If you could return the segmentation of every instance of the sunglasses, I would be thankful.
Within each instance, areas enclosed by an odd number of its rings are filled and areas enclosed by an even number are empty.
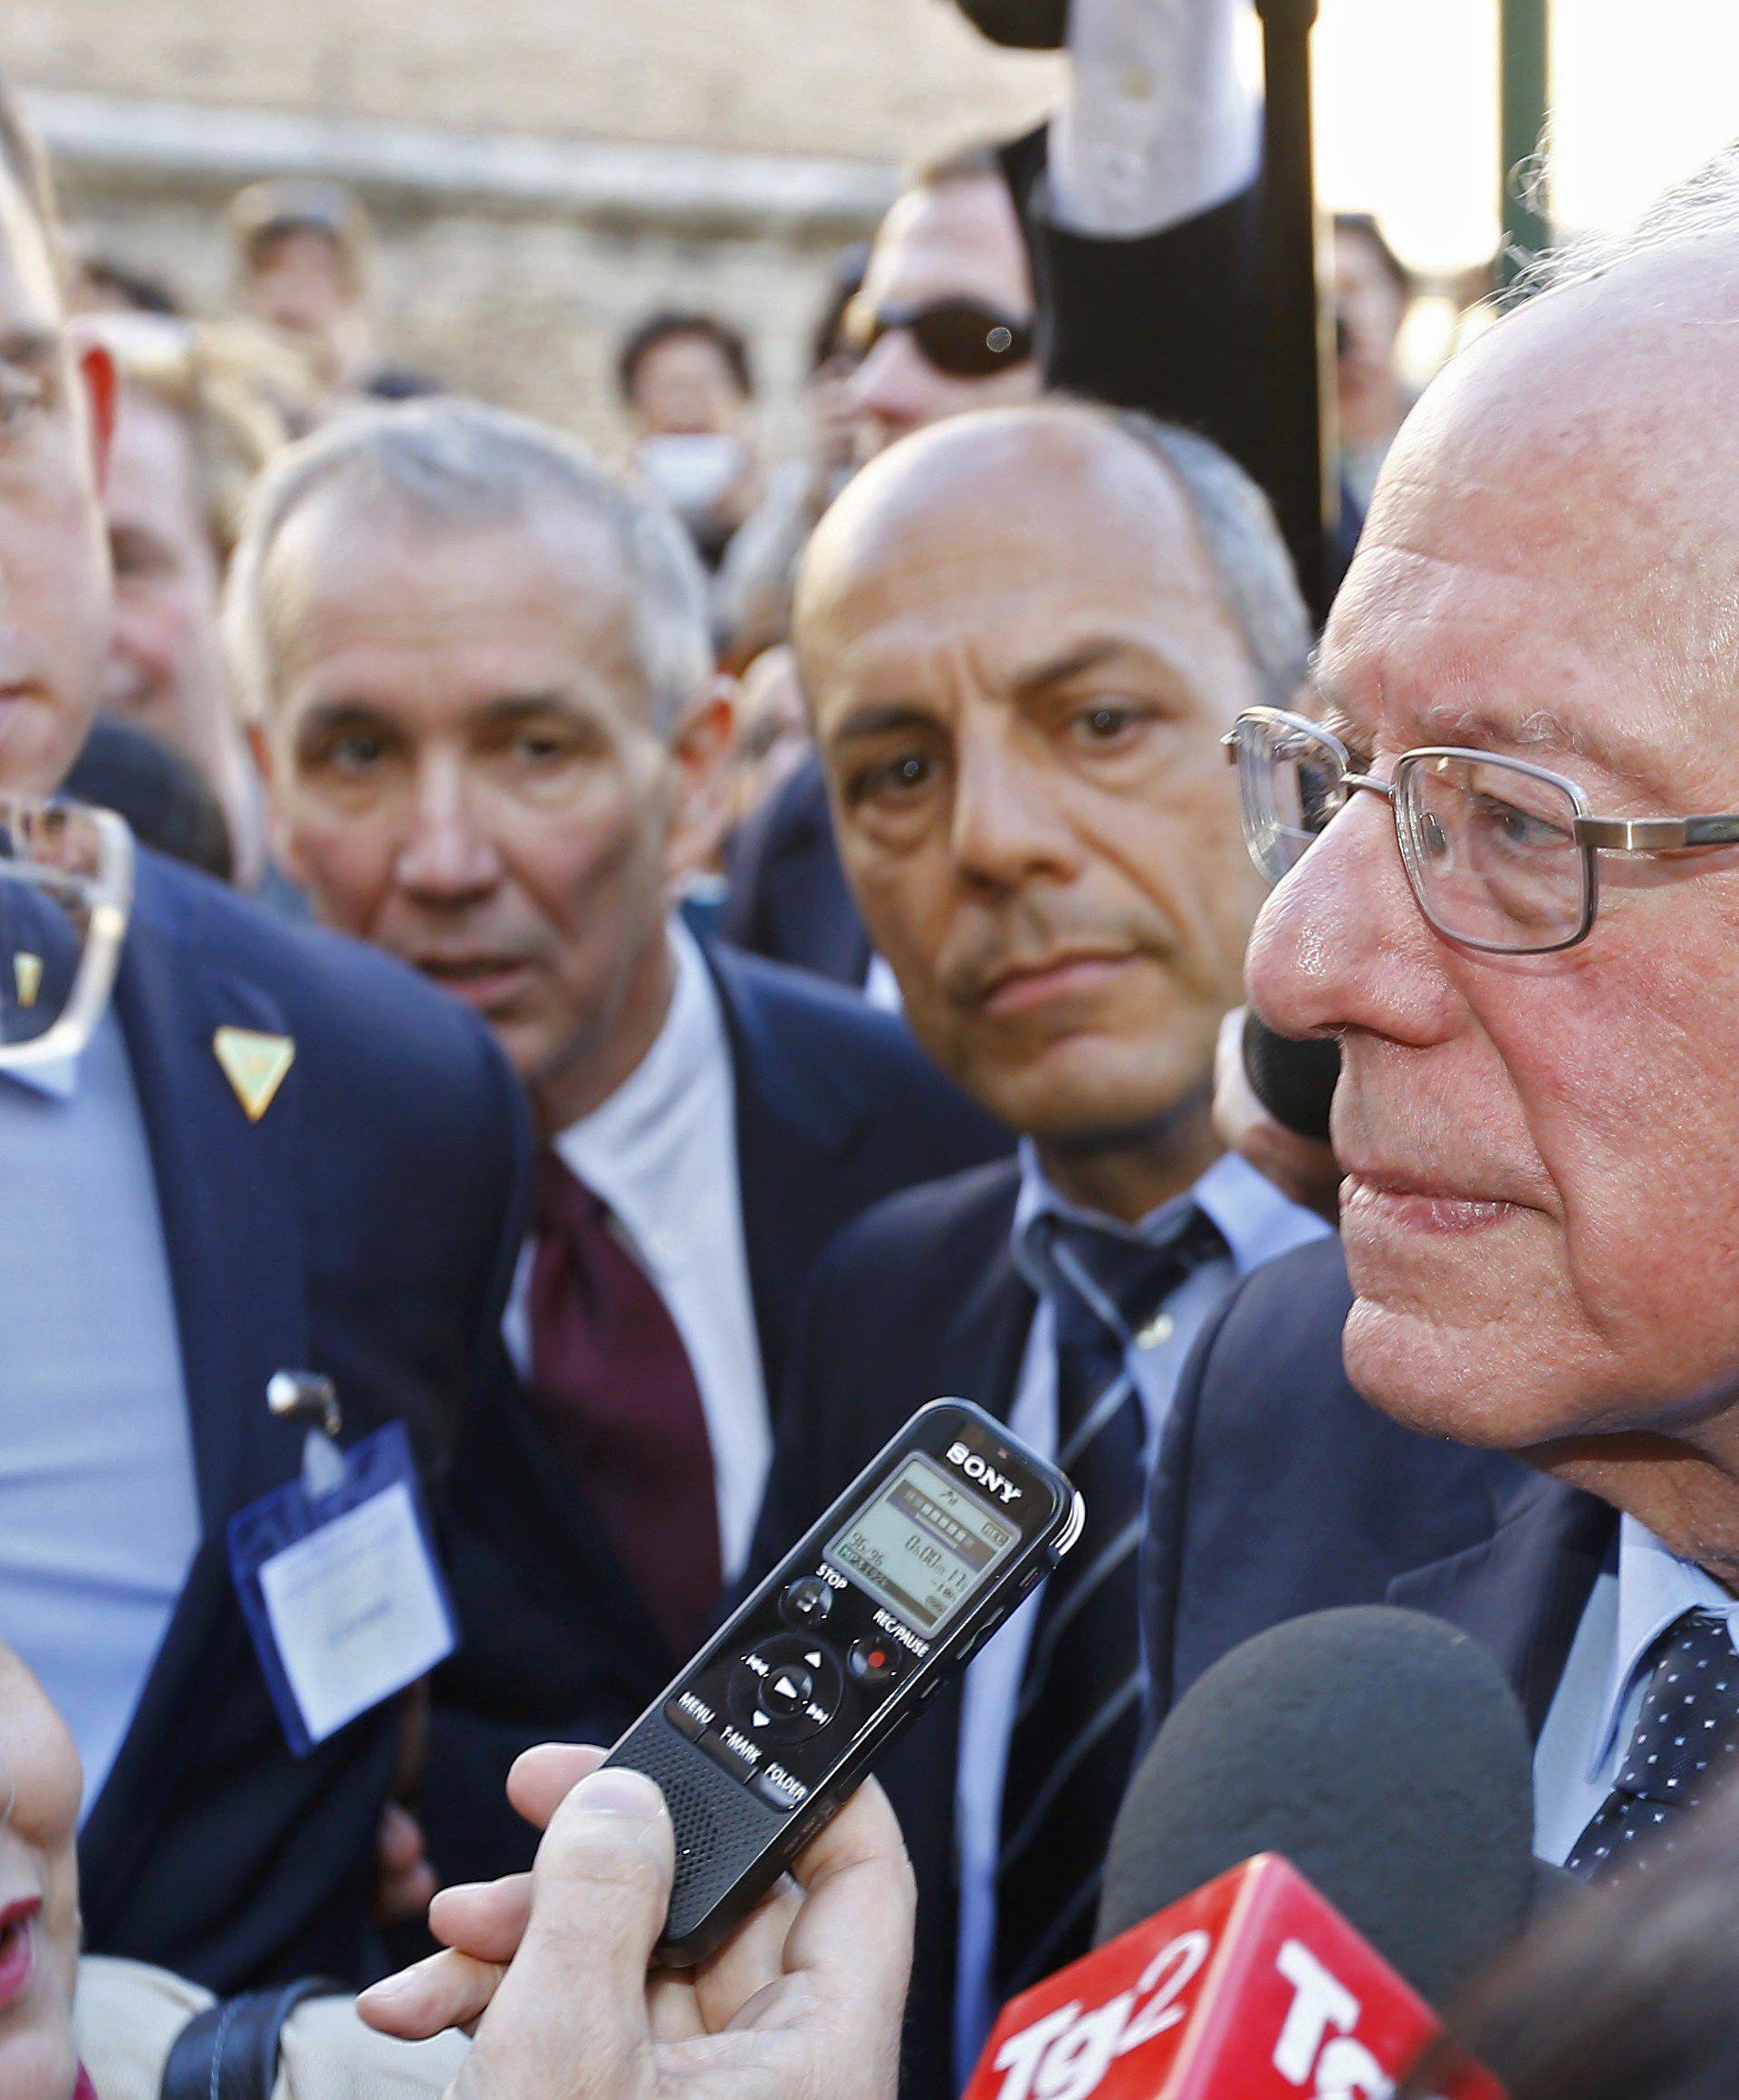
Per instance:
[[[1021,365],[1033,355],[1033,325],[972,299],[945,299],[925,303],[893,303],[875,308],[858,297],[847,310],[841,335],[852,355],[863,359],[888,332],[908,332],[919,353],[937,372],[957,379],[982,379]]]

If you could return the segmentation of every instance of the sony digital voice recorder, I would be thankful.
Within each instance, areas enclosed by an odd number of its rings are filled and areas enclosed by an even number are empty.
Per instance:
[[[944,1398],[920,1410],[612,1748],[606,1762],[638,1768],[661,1786],[675,1827],[677,1867],[660,1959],[677,1966],[701,1960],[745,1918],[925,1704],[968,1660],[1080,1536],[1085,1508],[1066,1478],[974,1404]]]

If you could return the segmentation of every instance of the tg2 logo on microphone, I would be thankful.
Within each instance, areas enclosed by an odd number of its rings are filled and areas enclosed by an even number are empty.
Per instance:
[[[1252,1858],[1014,1999],[996,2024],[963,2100],[1207,2100],[1235,2093],[1240,2100],[1388,2100],[1397,2081],[1440,2029],[1433,2011],[1283,1858],[1271,1853]],[[1445,2065],[1436,2100],[1504,2100],[1500,2087],[1465,2056]]]

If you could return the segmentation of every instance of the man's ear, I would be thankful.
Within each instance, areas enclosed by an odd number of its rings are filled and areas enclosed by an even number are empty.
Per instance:
[[[723,673],[714,674],[681,723],[671,744],[677,772],[676,810],[666,855],[666,882],[672,896],[680,893],[687,878],[716,860],[722,851],[733,815],[726,787],[728,756],[734,738],[735,680]]]
[[[109,348],[88,335],[74,332],[72,341],[72,354],[85,399],[96,477],[99,489],[105,486],[118,410],[120,381],[116,361]]]

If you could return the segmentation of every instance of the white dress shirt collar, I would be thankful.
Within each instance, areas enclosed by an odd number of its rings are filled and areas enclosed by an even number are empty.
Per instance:
[[[670,1004],[659,1033],[638,1066],[601,1104],[555,1136],[553,1147],[572,1171],[603,1201],[637,1248],[656,1261],[671,1186],[679,1180],[676,1165],[693,1142],[697,1119],[705,1114],[705,1083],[729,1052],[719,997],[697,943],[678,918],[668,926],[675,978]]]
[[[1129,1227],[1072,1202],[1057,1191],[1044,1172],[1032,1140],[1023,1139],[1020,1148],[1021,1176],[1014,1232],[1014,1256],[1024,1277],[1042,1296],[1046,1289],[1047,1271],[1035,1228],[1042,1219],[1056,1219],[1143,1240],[1160,1242],[1176,1230],[1184,1210],[1191,1205],[1204,1212],[1225,1239],[1235,1275],[1240,1279],[1256,1267],[1322,1236],[1326,1228],[1317,1216],[1289,1200],[1272,1181],[1235,1153],[1224,1154],[1187,1190]]]
[[[1686,1612],[1701,1609],[1722,1619],[1739,1649],[1739,1603],[1701,1567],[1676,1554],[1638,1522],[1628,1515],[1621,1518],[1619,1530],[1616,1637],[1604,1700],[1591,1744],[1590,1777],[1600,1771],[1613,1752],[1616,1736],[1633,1691],[1660,1635]]]

